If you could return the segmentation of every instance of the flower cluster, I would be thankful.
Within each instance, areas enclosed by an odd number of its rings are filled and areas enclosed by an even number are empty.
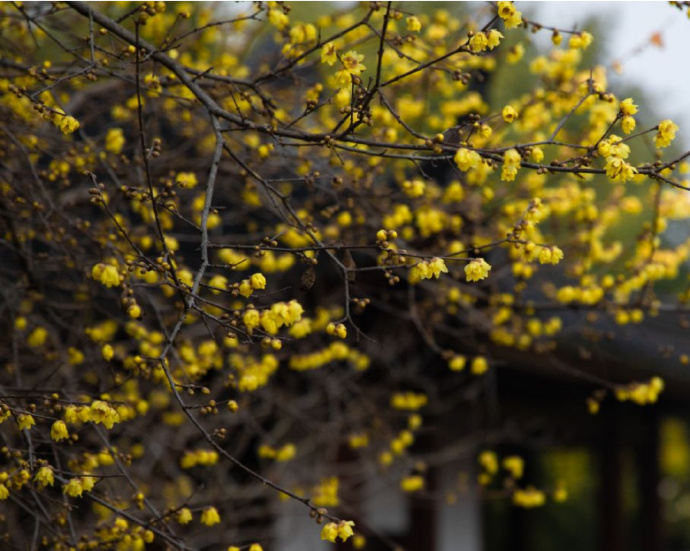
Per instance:
[[[512,1],[498,1],[498,15],[504,22],[506,29],[514,28],[522,23],[521,12],[517,11]]]
[[[469,41],[469,45],[473,52],[478,53],[488,50],[492,50],[500,44],[500,40],[505,37],[497,30],[493,29],[491,30],[474,34]]]
[[[354,535],[354,521],[340,521],[339,523],[331,522],[328,523],[323,526],[321,534],[321,539],[335,544],[337,538],[344,542]]]
[[[411,269],[409,278],[411,283],[415,283],[423,279],[439,278],[442,273],[448,273],[448,269],[443,259],[436,257],[428,261],[423,261],[415,265]]]

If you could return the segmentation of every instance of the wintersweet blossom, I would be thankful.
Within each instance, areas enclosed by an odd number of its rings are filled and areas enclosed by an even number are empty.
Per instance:
[[[335,543],[338,536],[338,528],[337,524],[333,522],[329,522],[323,526],[321,533],[321,539],[328,542]]]
[[[463,171],[467,171],[482,164],[482,157],[476,151],[463,148],[459,148],[454,157],[454,160],[459,169]]]
[[[201,523],[207,526],[212,526],[221,522],[220,515],[215,507],[206,507],[202,512],[201,519]]]
[[[491,265],[486,262],[483,258],[479,258],[473,260],[465,266],[465,272],[467,281],[472,282],[481,280],[487,278],[491,269]]]
[[[69,434],[65,422],[60,420],[54,422],[51,428],[51,437],[54,441],[58,442],[64,439],[69,438]]]
[[[99,263],[93,266],[92,271],[92,275],[93,279],[101,282],[105,287],[112,287],[119,286],[121,282],[117,268],[111,265]]]
[[[506,105],[502,111],[502,117],[505,122],[511,123],[518,117],[518,113],[516,109],[510,105]]]
[[[42,466],[37,472],[33,480],[41,487],[49,486],[53,486],[54,482],[54,478],[53,469],[49,466]]]
[[[321,52],[321,62],[326,63],[331,66],[335,64],[337,60],[337,50],[334,43],[330,42],[323,45]]]
[[[675,137],[675,133],[680,128],[670,120],[664,120],[659,123],[658,127],[658,131],[655,137],[655,144],[657,148],[663,148],[669,146]]]
[[[407,17],[406,22],[407,26],[407,30],[411,32],[419,32],[422,27],[421,23],[418,17],[414,16],[409,16],[411,17]]]
[[[361,62],[364,58],[364,54],[358,54],[356,51],[352,50],[342,56],[343,65],[346,71],[352,75],[360,75],[366,68]]]
[[[353,521],[348,521],[342,520],[338,525],[338,535],[343,542],[347,541],[350,537],[354,535],[354,531],[353,528],[355,524]]]
[[[519,153],[516,149],[509,149],[504,153],[502,170],[501,175],[501,180],[506,181],[513,181],[515,178],[521,165],[521,157]]]
[[[501,19],[503,19],[506,29],[514,28],[522,23],[521,13],[515,9],[513,2],[507,1],[498,1],[498,14]]]

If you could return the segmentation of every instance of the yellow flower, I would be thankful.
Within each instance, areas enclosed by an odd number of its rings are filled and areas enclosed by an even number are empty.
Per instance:
[[[506,181],[513,181],[518,172],[518,170],[521,165],[521,157],[516,149],[509,149],[504,154],[503,165],[502,167],[501,180]]]
[[[95,423],[101,423],[109,429],[113,427],[114,423],[119,422],[119,415],[116,410],[111,407],[108,403],[100,400],[96,400],[91,405],[89,409],[89,419]]]
[[[409,279],[410,283],[416,283],[423,279],[429,278],[429,266],[428,262],[424,261],[417,264],[410,269]]]
[[[294,26],[290,30],[290,44],[301,44],[307,42],[311,42],[315,40],[317,36],[317,31],[313,24],[302,24]]]
[[[337,216],[336,220],[339,225],[343,227],[349,227],[352,223],[352,214],[348,211],[342,211]]]
[[[566,487],[561,483],[559,483],[554,491],[553,500],[557,503],[562,503],[568,500],[568,492]]]
[[[506,1],[498,1],[498,15],[502,20],[503,18],[506,29],[510,29],[516,27],[522,23],[521,12],[516,10],[512,2]]]
[[[84,489],[82,478],[76,477],[71,479],[68,483],[63,486],[63,493],[72,497],[81,497],[83,493]]]
[[[69,434],[66,425],[64,421],[59,420],[54,422],[51,428],[51,437],[54,441],[58,442],[64,439],[69,438]]]
[[[333,543],[335,543],[338,536],[338,526],[333,522],[329,522],[323,526],[321,533],[321,539]]]
[[[627,98],[620,103],[620,109],[621,113],[625,116],[632,116],[638,112],[638,108],[633,102],[633,98]]]
[[[343,69],[335,72],[335,78],[336,82],[340,88],[345,88],[349,87],[352,81],[352,76],[347,70]]]
[[[531,486],[525,489],[516,489],[513,494],[512,500],[514,505],[525,508],[531,508],[543,506],[545,502],[545,494]]]
[[[92,267],[92,275],[93,279],[99,281],[107,287],[115,287],[120,285],[120,279],[118,271],[115,266],[99,263]]]
[[[605,168],[607,176],[612,179],[624,182],[631,179],[638,173],[637,169],[633,167],[622,159],[618,157],[611,156],[607,158]]]
[[[510,473],[513,478],[518,479],[523,476],[524,468],[524,461],[521,457],[517,456],[506,456],[503,461],[503,465],[504,469]]]
[[[261,320],[259,311],[253,309],[249,309],[244,313],[243,317],[243,321],[247,329],[250,334],[252,333],[253,329],[259,325]]]
[[[595,400],[592,398],[587,398],[587,410],[590,414],[591,415],[595,415],[600,412],[599,411],[600,403]]]
[[[312,332],[312,322],[310,319],[306,318],[292,325],[289,331],[290,336],[299,339],[304,338]]]
[[[47,339],[48,333],[46,329],[42,327],[36,327],[27,338],[27,345],[33,348],[37,348],[43,345]]]
[[[488,42],[487,36],[484,32],[480,32],[473,35],[469,40],[469,44],[473,52],[478,53],[483,51],[487,48]]]
[[[40,487],[44,487],[48,485],[53,486],[54,480],[53,469],[49,466],[42,466],[38,471],[34,479],[35,483],[36,481]]]
[[[9,491],[4,483],[0,483],[0,500],[6,500],[9,496]]]
[[[105,148],[106,150],[115,154],[120,154],[124,145],[125,141],[122,128],[112,128],[107,131],[105,142]]]
[[[368,436],[365,434],[357,433],[355,434],[351,434],[348,441],[350,448],[357,449],[367,447],[369,442]]]
[[[185,525],[192,521],[193,517],[190,508],[184,507],[178,511],[177,516],[177,520],[180,525]]]
[[[239,292],[243,297],[247,297],[251,296],[254,290],[249,279],[244,279],[240,284],[239,288]]]
[[[364,59],[364,55],[360,54],[353,50],[351,50],[342,57],[342,61],[345,69],[349,74],[354,75],[359,75],[367,68],[360,62]]]
[[[227,289],[227,279],[223,276],[219,275],[215,275],[209,280],[208,285],[213,288],[211,291],[214,294],[219,294],[221,289]]]
[[[489,367],[487,360],[483,356],[479,356],[474,358],[472,362],[470,367],[471,373],[478,376],[483,374],[488,371]]]
[[[601,141],[597,147],[597,150],[600,156],[604,157],[608,157],[612,156],[617,158],[624,159],[628,157],[630,152],[630,147],[626,144],[617,136],[612,135],[607,139]]]
[[[254,273],[250,278],[250,283],[251,287],[255,290],[262,290],[266,288],[266,279],[264,275],[260,273]]]
[[[492,50],[500,44],[500,40],[504,38],[504,35],[497,30],[493,28],[488,34],[487,46],[489,50]]]
[[[20,430],[29,430],[35,425],[35,421],[33,417],[29,414],[19,414],[17,420],[18,426]]]
[[[480,259],[475,259],[465,266],[465,272],[467,281],[472,282],[481,280],[487,278],[491,267],[483,258],[478,258]]]
[[[675,133],[678,129],[678,126],[670,120],[664,120],[659,123],[658,128],[658,132],[655,137],[655,144],[657,148],[661,148],[669,146],[672,141],[675,137]]]
[[[263,551],[263,549],[261,545],[257,543],[254,543],[250,546],[249,551]]]
[[[515,7],[511,1],[498,1],[498,14],[500,18],[505,20],[511,16],[515,11]]]
[[[301,320],[304,310],[302,306],[298,301],[294,299],[287,303],[287,312],[285,312],[283,316],[286,324],[291,325]]]
[[[407,26],[407,30],[411,32],[418,32],[421,30],[422,26],[420,20],[415,16],[409,16],[411,17],[407,17],[406,22]]]
[[[502,111],[502,117],[505,122],[512,123],[518,116],[517,110],[510,105],[506,105]]]
[[[542,247],[538,257],[541,264],[545,264],[549,263],[554,265],[559,263],[563,258],[563,251],[558,247],[554,246],[552,247]]]
[[[102,356],[106,361],[110,361],[113,357],[114,355],[114,351],[113,347],[109,344],[107,344],[102,347]]]
[[[415,198],[423,196],[425,192],[426,186],[424,182],[420,179],[413,180],[407,180],[403,182],[401,187],[405,193],[408,197]]]
[[[214,507],[208,507],[202,512],[201,519],[201,523],[207,526],[211,526],[220,523],[221,521],[220,517],[216,508]]]
[[[448,269],[446,265],[444,260],[440,258],[435,257],[431,259],[428,265],[429,267],[429,274],[428,278],[431,279],[432,277],[439,278],[441,273],[448,273]]]
[[[448,364],[450,369],[453,371],[462,371],[465,367],[466,361],[466,357],[461,355],[454,355],[450,360]]]
[[[354,521],[341,521],[338,525],[338,535],[341,539],[344,542],[352,536],[354,535],[354,531],[352,527],[354,526]]]
[[[75,131],[80,128],[80,123],[72,116],[65,115],[59,112],[62,110],[56,109],[58,112],[54,117],[52,122],[59,128],[63,134],[69,134]]]
[[[625,134],[629,134],[636,128],[636,123],[635,119],[631,116],[624,116],[621,122],[621,128]]]
[[[82,479],[82,484],[84,491],[90,491],[92,490],[94,486],[96,481],[96,477],[95,476],[91,476],[86,473],[89,476],[85,476],[81,477]]]
[[[515,64],[523,58],[525,51],[523,44],[519,43],[510,48],[506,55],[506,59],[507,63],[511,64]]]
[[[197,177],[194,173],[188,172],[182,172],[177,174],[176,181],[177,185],[183,188],[194,188],[198,183]]]
[[[425,482],[423,477],[419,475],[412,475],[406,477],[402,479],[400,484],[402,491],[410,493],[422,490],[425,486]]]
[[[261,317],[261,325],[264,330],[271,335],[275,335],[278,331],[279,327],[278,322],[274,313],[270,311],[264,311]]]
[[[347,329],[343,324],[330,322],[327,326],[326,329],[327,334],[337,336],[342,339],[346,338],[347,334]]]
[[[584,49],[588,47],[592,42],[593,40],[593,35],[590,33],[585,31],[580,33],[580,35],[582,43],[582,48]]]
[[[498,470],[498,459],[495,452],[488,450],[484,450],[478,457],[478,462],[480,466],[482,466],[485,471],[490,474],[495,474]]]
[[[330,42],[323,45],[321,52],[321,63],[328,63],[331,67],[337,60],[337,50],[334,43]]]
[[[482,157],[475,151],[464,148],[459,148],[454,157],[454,161],[460,170],[465,171],[477,167],[482,164]]]
[[[585,49],[592,43],[593,37],[589,32],[583,32],[575,35],[572,35],[570,39],[568,44],[570,49]]]
[[[269,22],[279,30],[283,29],[289,25],[289,17],[285,14],[281,8],[273,8],[268,10],[268,18]]]
[[[283,446],[277,450],[275,457],[276,461],[283,462],[289,461],[295,457],[296,453],[296,446],[292,443],[288,443]]]

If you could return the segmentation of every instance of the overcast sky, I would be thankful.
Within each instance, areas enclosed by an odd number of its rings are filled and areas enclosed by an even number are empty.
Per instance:
[[[604,60],[609,66],[616,60],[621,60],[623,71],[620,76],[609,70],[609,89],[618,95],[616,88],[623,82],[630,82],[644,90],[649,101],[653,102],[654,108],[660,119],[670,118],[680,126],[678,137],[682,142],[685,150],[690,149],[690,18],[664,1],[646,2],[580,2],[550,1],[546,2],[517,2],[518,7],[524,11],[533,13],[533,19],[545,25],[561,27],[567,22],[567,27],[587,30],[585,24],[588,19],[595,17],[606,24],[599,31],[599,40],[604,44]],[[663,47],[646,46],[640,53],[629,55],[636,49],[649,43],[650,38],[656,31],[661,33]],[[538,33],[546,39],[551,36],[546,33]]]

